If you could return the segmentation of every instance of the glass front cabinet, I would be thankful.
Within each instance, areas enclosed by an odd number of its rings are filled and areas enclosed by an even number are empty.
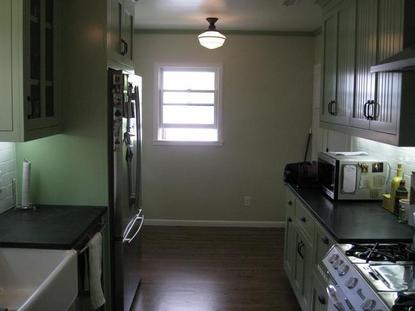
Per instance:
[[[54,0],[5,0],[0,2],[0,39],[2,43],[0,50],[0,69],[3,73],[2,78],[5,83],[0,88],[0,132],[0,141],[26,141],[52,135],[58,133],[60,128],[59,113],[56,97],[55,48],[55,26],[54,19],[55,13]]]

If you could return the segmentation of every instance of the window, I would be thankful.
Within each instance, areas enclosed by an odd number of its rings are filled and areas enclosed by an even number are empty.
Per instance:
[[[159,142],[180,142],[207,144],[220,142],[220,91],[221,67],[216,65],[214,66],[199,66],[158,66],[158,98],[156,102],[156,140]]]

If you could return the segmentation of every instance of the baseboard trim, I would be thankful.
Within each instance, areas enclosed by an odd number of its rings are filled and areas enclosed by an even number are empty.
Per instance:
[[[148,226],[189,226],[212,227],[242,227],[265,228],[285,228],[285,222],[281,221],[230,221],[208,220],[188,220],[166,219],[146,219],[144,224]]]

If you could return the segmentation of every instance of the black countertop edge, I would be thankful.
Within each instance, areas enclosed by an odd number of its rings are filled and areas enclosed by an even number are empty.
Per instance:
[[[373,243],[377,242],[390,243],[412,243],[413,241],[412,236],[407,238],[403,238],[391,237],[392,238],[385,237],[380,238],[382,239],[370,238],[371,239],[363,238],[343,238],[338,236],[331,226],[328,225],[321,216],[320,214],[315,211],[310,204],[310,203],[305,200],[300,193],[301,189],[296,186],[289,183],[284,184],[289,187],[295,194],[298,199],[302,202],[307,209],[317,220],[322,227],[329,232],[336,241],[336,243]],[[378,201],[363,201],[364,203],[369,204],[374,204]],[[312,189],[316,192],[320,190],[317,188]],[[325,197],[323,193],[320,193],[320,195]],[[385,211],[386,214],[390,212]],[[325,199],[329,200],[328,198]]]
[[[98,223],[99,223],[100,218],[103,217],[106,213],[108,209],[106,206],[93,206],[96,207],[102,208],[102,210],[97,216],[90,224],[82,233],[74,243],[70,245],[69,244],[65,245],[65,249],[75,249],[79,247],[79,246],[83,247],[82,243],[85,238],[86,235],[91,232],[97,232],[97,231],[93,229],[96,228]],[[100,226],[99,230],[103,230],[101,229],[106,225],[105,223]],[[84,208],[89,208],[86,206],[81,206]],[[88,237],[92,239],[92,236]],[[41,247],[44,248],[44,246]]]
[[[13,239],[5,240],[4,241],[0,235],[0,247],[5,248],[20,248],[43,249],[51,249],[66,250],[73,249],[81,243],[89,233],[93,233],[101,218],[109,211],[107,206],[72,205],[47,204],[36,204],[36,209],[48,208],[55,209],[64,209],[68,208],[73,209],[83,209],[94,208],[95,213],[86,226],[77,232],[75,237],[70,238],[70,242],[66,237],[65,242],[61,241],[46,241],[41,238],[37,238],[18,237],[13,242]],[[14,213],[16,216],[19,213],[30,213],[30,209],[29,211],[10,209],[0,215],[0,222],[3,215]],[[61,226],[64,226],[68,224],[65,220],[57,219],[57,223]],[[33,219],[34,223],[39,220]],[[103,226],[106,226],[104,222]]]

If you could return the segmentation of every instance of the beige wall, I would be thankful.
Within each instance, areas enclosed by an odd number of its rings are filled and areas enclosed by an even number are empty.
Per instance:
[[[285,163],[302,160],[308,131],[311,125],[314,48],[313,37],[264,36],[229,35],[225,47],[215,50],[208,50],[199,46],[195,35],[147,34],[136,34],[135,62],[137,73],[143,76],[143,194],[146,216],[152,219],[207,220],[280,221],[284,218],[284,194],[282,176]],[[153,126],[154,64],[158,62],[214,62],[223,64],[223,126],[224,146],[156,146],[152,144]],[[243,207],[243,195],[252,195],[252,207]]]

